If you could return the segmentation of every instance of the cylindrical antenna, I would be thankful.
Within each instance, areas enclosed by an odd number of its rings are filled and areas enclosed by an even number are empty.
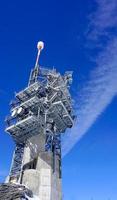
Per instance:
[[[41,49],[42,51],[44,47],[44,43],[41,41],[40,40],[37,44],[38,53],[37,56],[36,60],[35,67],[36,68],[39,62],[39,60]]]

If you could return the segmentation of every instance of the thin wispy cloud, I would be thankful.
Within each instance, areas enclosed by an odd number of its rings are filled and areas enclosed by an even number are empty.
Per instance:
[[[115,0],[95,0],[95,1],[97,5],[97,10],[89,15],[88,17],[89,19],[88,29],[87,33],[88,39],[94,40],[98,40],[98,43],[100,38],[102,36],[104,36],[108,38],[108,39],[112,37],[113,33],[113,29],[117,31],[117,1]]]
[[[110,34],[107,44],[103,49],[98,55],[95,62],[96,66],[95,70],[91,72],[90,78],[80,92],[76,100],[78,105],[76,108],[76,113],[78,114],[78,118],[73,128],[67,132],[66,136],[63,137],[63,144],[62,142],[63,150],[63,156],[66,155],[77,142],[88,130],[92,125],[98,117],[111,102],[117,93],[117,40],[115,34]],[[117,12],[117,4],[115,0],[110,0],[112,1],[106,0],[103,1],[99,0],[95,0],[98,5],[98,9],[94,13],[90,15],[90,19],[89,25],[90,29],[87,36],[86,36],[88,41],[92,39],[100,44],[100,35],[104,35],[107,33],[109,36],[109,28],[116,28],[117,24],[116,16],[112,21],[112,18],[115,14],[115,9]],[[92,18],[91,16],[96,16]]]

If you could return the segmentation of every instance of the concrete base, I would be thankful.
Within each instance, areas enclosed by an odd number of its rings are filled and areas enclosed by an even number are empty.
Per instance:
[[[42,149],[38,148],[41,146],[41,147],[45,145],[43,144],[39,145],[38,146],[37,151],[35,148],[35,155],[33,152],[33,157],[32,156],[32,149],[30,149],[30,146],[27,146],[24,152],[26,152],[24,154],[23,165],[25,166],[22,175],[22,184],[26,185],[33,193],[35,195],[39,197],[39,199],[44,200],[62,200],[61,183],[61,177],[60,158],[56,155],[54,158],[52,152],[46,152]],[[36,164],[34,164],[32,158],[34,157],[34,159],[36,156]],[[44,141],[41,137],[41,142]],[[34,144],[35,142],[34,138],[33,137]],[[34,147],[32,141],[32,146]],[[37,138],[35,138],[38,142]]]

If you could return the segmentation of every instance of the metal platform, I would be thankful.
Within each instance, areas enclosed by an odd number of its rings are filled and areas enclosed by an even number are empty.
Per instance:
[[[16,98],[22,102],[26,101],[27,100],[33,96],[34,96],[34,95],[38,90],[41,85],[40,86],[40,82],[35,82],[35,83],[26,88],[20,92],[18,93],[16,93]]]
[[[28,117],[20,121],[15,124],[11,125],[12,126],[7,127],[5,131],[9,133],[10,133],[10,134],[13,138],[15,141],[20,142],[26,141],[26,140],[34,135],[39,133],[39,126],[41,129],[40,119],[38,117],[34,116],[28,116]]]
[[[54,121],[56,125],[58,130],[62,133],[63,131],[64,133],[67,127],[69,128],[73,126],[73,120],[67,110],[64,105],[60,100],[59,102],[57,102],[53,103],[51,108],[49,109],[48,113],[48,117],[52,118]]]
[[[17,109],[21,107],[24,109],[27,109],[28,107],[28,109],[35,106],[39,106],[41,103],[43,101],[36,96],[33,97],[22,103],[18,106],[16,106],[16,107],[12,109],[12,112]]]

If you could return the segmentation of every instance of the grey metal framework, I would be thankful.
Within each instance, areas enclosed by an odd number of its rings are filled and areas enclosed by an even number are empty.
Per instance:
[[[44,68],[39,66],[38,62],[39,56],[38,56],[35,67],[31,72],[28,85],[29,86],[15,95],[15,100],[11,104],[11,115],[6,118],[7,127],[6,130],[12,137],[16,144],[16,148],[13,159],[12,164],[11,172],[10,173],[10,177],[15,177],[18,179],[20,175],[22,163],[22,158],[24,147],[28,139],[35,135],[42,133],[46,135],[45,146],[45,151],[49,150],[61,156],[61,133],[64,133],[67,128],[72,128],[73,124],[74,117],[72,109],[72,102],[71,97],[69,91],[69,86],[72,81],[72,72],[66,72],[63,76],[58,72],[54,69],[50,69]]]

